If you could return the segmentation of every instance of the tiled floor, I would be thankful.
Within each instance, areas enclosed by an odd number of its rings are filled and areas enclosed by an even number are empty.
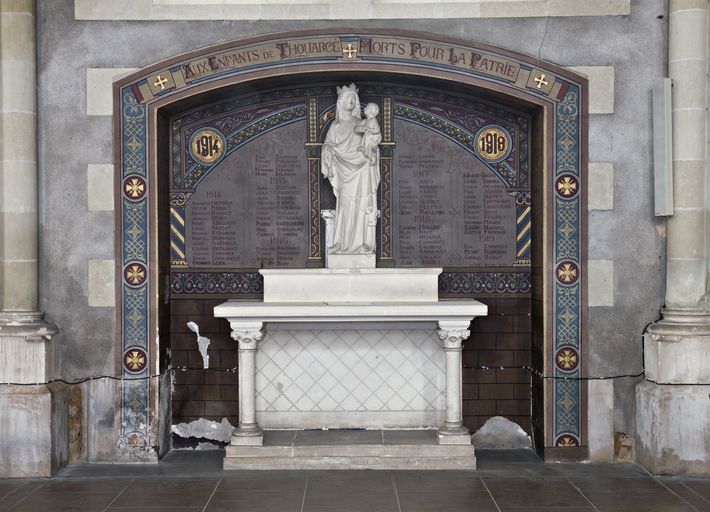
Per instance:
[[[529,451],[478,451],[477,471],[221,471],[222,452],[186,451],[170,453],[159,465],[76,465],[65,468],[56,478],[40,480],[0,480],[0,512],[108,511],[195,512],[247,511],[252,512],[339,512],[344,511],[385,512],[585,512],[691,512],[710,511],[710,479],[653,477],[637,465],[544,464]]]

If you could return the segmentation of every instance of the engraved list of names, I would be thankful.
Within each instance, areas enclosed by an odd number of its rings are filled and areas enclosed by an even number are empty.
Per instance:
[[[512,266],[515,260],[515,202],[497,176],[473,155],[453,142],[426,128],[398,119],[394,121],[397,140],[394,162],[393,195],[394,217],[393,231],[394,257],[397,265],[402,267],[435,266],[453,267]]]
[[[304,123],[298,122],[271,131],[232,153],[200,183],[188,202],[186,210],[186,245],[188,266],[192,268],[236,268],[303,267],[307,259],[308,241],[308,181],[307,162],[303,143]]]

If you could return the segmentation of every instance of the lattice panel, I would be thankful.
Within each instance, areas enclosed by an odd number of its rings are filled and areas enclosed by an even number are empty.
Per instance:
[[[423,330],[378,330],[268,331],[257,352],[256,403],[257,411],[278,412],[397,411],[435,411],[445,409],[445,365],[444,354],[432,328],[431,332]]]

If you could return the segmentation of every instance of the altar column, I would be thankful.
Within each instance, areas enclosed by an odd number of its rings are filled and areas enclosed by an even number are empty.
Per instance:
[[[0,257],[0,382],[25,384],[21,386],[0,386],[0,472],[0,477],[48,477],[66,462],[66,394],[64,386],[42,384],[57,376],[57,356],[52,337],[57,331],[56,327],[44,321],[44,313],[39,311],[38,280],[37,153],[36,100],[35,5],[33,0],[0,0],[0,87],[1,91],[0,126],[2,141],[0,148]]]
[[[255,386],[256,372],[256,353],[259,342],[264,338],[263,322],[231,322],[231,337],[238,342],[238,361],[239,395],[239,424],[232,437],[231,445],[263,445],[263,432],[256,422],[256,390]]]
[[[438,334],[445,352],[446,366],[446,417],[444,425],[440,427],[438,435],[439,444],[471,444],[469,429],[463,425],[462,404],[462,342],[470,336],[469,322],[449,321],[439,321]]]

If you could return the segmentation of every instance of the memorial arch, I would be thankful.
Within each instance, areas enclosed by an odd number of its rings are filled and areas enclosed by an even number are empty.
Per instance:
[[[263,291],[258,268],[323,266],[324,235],[320,211],[333,206],[330,191],[320,175],[320,144],[332,118],[336,85],[357,83],[362,99],[378,103],[383,134],[377,266],[443,266],[438,292],[443,299],[476,298],[488,303],[494,319],[478,328],[475,320],[464,356],[465,384],[503,385],[518,405],[530,404],[528,415],[494,409],[474,416],[499,415],[528,417],[537,449],[548,458],[583,459],[586,455],[586,251],[587,81],[577,74],[532,57],[468,41],[420,33],[380,30],[326,30],[271,35],[229,42],[176,57],[143,69],[114,84],[117,230],[118,367],[128,381],[122,395],[122,444],[126,449],[166,445],[174,412],[169,412],[170,382],[139,378],[174,367],[202,365],[181,352],[195,337],[183,326],[190,317],[210,318],[212,306],[226,298],[258,298]],[[185,412],[180,418],[232,415],[225,405],[237,380],[222,372],[219,378],[193,385],[216,385],[225,398],[212,400],[213,411]],[[228,327],[213,319],[206,332],[221,334],[226,343],[213,339],[223,367],[233,366],[235,347],[228,347]],[[224,168],[239,169],[246,162],[261,161],[235,181],[224,178]],[[527,370],[487,370],[482,367],[531,367]],[[494,390],[489,397],[476,396],[472,401],[496,402]],[[171,397],[176,410],[191,399]],[[507,382],[505,372],[519,372]]]

